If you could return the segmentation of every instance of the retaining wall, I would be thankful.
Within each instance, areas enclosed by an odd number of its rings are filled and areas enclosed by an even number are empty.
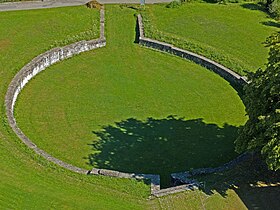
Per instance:
[[[145,174],[125,173],[117,171],[104,169],[99,169],[95,168],[89,171],[64,162],[50,155],[36,146],[21,130],[17,125],[14,115],[14,107],[18,96],[21,91],[28,82],[39,73],[48,67],[58,62],[79,54],[83,52],[88,51],[106,46],[106,41],[104,32],[105,22],[105,16],[104,9],[100,9],[100,38],[95,40],[77,42],[63,47],[55,48],[39,55],[21,69],[12,80],[8,88],[5,99],[5,105],[8,122],[12,129],[16,134],[28,147],[32,149],[38,154],[50,161],[69,170],[79,173],[93,175],[100,175],[114,177],[125,178],[146,179],[151,181],[151,194],[157,196],[157,197],[169,194],[198,188],[198,183],[194,181],[187,184],[160,190],[160,176],[153,174]],[[207,67],[218,73],[222,76],[239,84],[243,84],[247,81],[242,77],[236,74],[230,70],[206,58],[190,52],[180,49],[168,44],[145,38],[141,16],[138,16],[139,31],[140,33],[139,40],[140,44],[177,55],[184,58],[192,60],[195,62]],[[189,178],[189,172],[182,172],[172,175],[173,180],[178,179],[180,182],[185,183],[182,178],[183,177]],[[197,171],[202,170],[206,170],[204,169],[197,169]],[[230,168],[228,166],[225,170]],[[232,164],[229,165],[233,168]]]
[[[156,174],[145,174],[127,173],[121,172],[113,170],[103,169],[99,169],[93,168],[89,173],[89,174],[94,175],[100,175],[113,177],[124,178],[131,178],[139,180],[149,180],[151,183],[151,194],[153,195],[159,191],[160,189],[160,176]]]
[[[8,120],[9,124],[13,130],[22,141],[29,147],[33,149],[36,153],[57,164],[63,167],[76,172],[81,173],[87,173],[87,170],[79,168],[63,162],[51,156],[47,153],[39,148],[29,139],[24,134],[18,126],[14,117],[14,107],[18,96],[21,91],[28,82],[39,73],[44,70],[48,67],[62,60],[66,59],[83,52],[102,47],[106,45],[106,41],[103,39],[97,39],[99,40],[86,41],[82,41],[63,47],[59,48],[55,48],[44,53],[38,56],[20,70],[13,79],[8,88],[5,100],[6,110]]]
[[[209,167],[210,168],[200,168],[189,171],[174,173],[171,174],[171,177],[173,185],[188,184],[192,184],[190,183],[197,184],[198,184],[196,180],[192,179],[192,178],[196,176],[209,174],[222,172],[228,170],[229,170],[235,167],[239,164],[247,160],[252,157],[253,153],[245,153],[243,154],[242,154],[233,160],[221,166],[213,168]]]
[[[55,158],[50,155],[36,146],[21,130],[17,125],[14,115],[14,107],[18,96],[21,91],[28,82],[39,73],[44,70],[48,67],[60,61],[64,60],[80,53],[102,47],[106,46],[106,40],[104,34],[104,9],[100,9],[100,38],[95,40],[86,41],[82,41],[62,47],[55,48],[41,54],[35,58],[21,69],[12,80],[8,88],[5,99],[5,103],[7,119],[9,124],[18,137],[30,148],[40,155],[52,162],[70,170],[75,172],[87,174],[88,170],[83,169],[79,168]]]
[[[137,17],[137,21],[139,33],[139,44],[148,47],[153,48],[157,50],[169,53],[180,57],[186,59],[190,60],[202,66],[215,72],[228,81],[232,84],[236,85],[241,86],[247,83],[246,77],[243,77],[231,70],[225,67],[220,64],[205,57],[189,51],[178,48],[170,44],[162,42],[148,38],[145,37],[144,31],[144,27],[142,19],[142,16],[139,14]]]
[[[144,27],[141,14],[137,15],[137,25],[138,29],[139,37],[137,37],[140,45],[151,48],[178,56],[182,58],[190,60],[216,73],[225,79],[230,82],[233,87],[238,88],[248,83],[245,76],[243,77],[231,70],[216,62],[209,59],[205,57],[192,52],[178,48],[170,44],[151,39],[145,37],[144,31]],[[171,178],[174,186],[169,188],[160,190],[153,194],[158,197],[183,191],[196,189],[199,187],[199,183],[194,179],[192,177],[203,174],[208,174],[225,171],[233,168],[250,157],[250,154],[242,154],[235,159],[219,167],[213,168],[203,168],[195,169],[191,171],[181,172],[171,174]],[[175,186],[179,184],[181,186]]]
[[[105,13],[104,8],[100,10],[100,38],[95,40],[85,41],[81,41],[62,47],[55,48],[41,54],[35,58],[21,69],[12,80],[9,86],[7,91],[5,100],[6,112],[9,124],[18,137],[30,148],[34,150],[37,154],[42,156],[48,160],[60,166],[72,171],[83,174],[92,175],[100,175],[113,177],[126,178],[132,178],[140,180],[149,180],[151,183],[151,195],[159,190],[160,190],[160,176],[151,174],[143,174],[125,173],[117,171],[104,169],[99,169],[95,168],[90,171],[82,168],[80,168],[64,162],[50,155],[43,150],[37,147],[21,130],[17,125],[16,120],[14,116],[14,107],[18,96],[21,91],[24,87],[31,79],[44,70],[50,66],[61,61],[79,54],[83,52],[88,51],[106,46],[105,31]]]

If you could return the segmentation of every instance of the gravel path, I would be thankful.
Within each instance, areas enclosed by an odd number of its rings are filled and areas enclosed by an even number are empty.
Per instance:
[[[82,5],[86,4],[86,3],[91,0],[45,0],[41,1],[34,1],[18,2],[14,2],[0,3],[0,11],[5,11],[24,10],[38,9],[51,8],[60,7],[73,6]],[[105,4],[113,4],[132,3],[139,3],[140,5],[140,0],[99,0],[100,3]],[[145,0],[147,4],[160,3],[169,2],[172,0]]]

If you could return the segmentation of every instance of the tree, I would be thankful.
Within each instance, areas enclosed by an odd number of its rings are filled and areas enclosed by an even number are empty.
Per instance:
[[[276,0],[270,3],[272,4],[269,4],[268,9],[269,12],[272,16],[273,17],[276,19],[280,19],[280,0]]]
[[[267,9],[269,6],[270,5],[275,1],[273,0],[266,0],[266,4],[265,2]]]
[[[235,142],[237,152],[252,151],[256,151],[261,153],[267,164],[270,169],[275,171],[280,169],[280,31],[270,36],[267,40],[267,46],[270,47],[268,62],[264,71],[260,69],[255,73],[248,73],[249,84],[245,86],[245,96],[244,101],[249,118],[245,125],[240,130],[239,136]]]
[[[280,0],[265,0],[263,1],[262,1],[267,11],[272,17],[276,19],[280,19]]]

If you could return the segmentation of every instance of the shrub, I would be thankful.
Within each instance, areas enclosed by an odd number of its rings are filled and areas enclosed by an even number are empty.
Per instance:
[[[100,9],[101,9],[102,5],[102,3],[101,5],[98,1],[94,0],[91,0],[93,1],[89,1],[86,5],[87,7],[93,9],[93,8]]]
[[[176,8],[180,6],[181,6],[182,3],[180,2],[182,1],[174,0],[173,1],[169,3],[166,7],[169,8]]]

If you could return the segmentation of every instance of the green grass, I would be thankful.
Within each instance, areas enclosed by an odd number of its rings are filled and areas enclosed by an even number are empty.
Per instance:
[[[133,10],[108,7],[106,13],[106,34],[108,43],[106,48],[91,51],[62,62],[50,68],[39,75],[23,90],[16,107],[16,117],[19,125],[27,136],[35,142],[38,146],[54,156],[72,164],[89,169],[93,167],[114,169],[127,172],[150,173],[160,174],[164,186],[168,186],[170,173],[194,168],[220,165],[236,157],[233,142],[237,135],[237,127],[243,124],[246,120],[244,106],[236,91],[224,80],[214,73],[200,66],[177,57],[144,48],[134,43],[136,21],[133,15]]]
[[[57,41],[65,40],[69,34],[73,36],[89,29],[90,25],[87,20],[88,15],[92,13],[97,18],[97,12],[90,11],[82,7],[10,12],[0,12],[0,99],[2,105],[0,111],[1,116],[0,133],[0,209],[7,209],[196,209],[200,208],[213,209],[245,209],[243,202],[244,196],[232,190],[227,190],[227,196],[217,193],[209,196],[205,193],[197,191],[178,194],[148,201],[149,187],[140,182],[104,177],[90,177],[74,174],[52,164],[36,155],[24,145],[20,141],[13,133],[5,121],[4,98],[8,84],[17,71],[25,64]],[[244,190],[253,205],[256,199],[265,206],[267,198],[260,197],[258,193]],[[118,7],[107,6],[109,12],[118,11]],[[235,174],[235,179],[240,176],[244,178],[243,174]],[[125,11],[128,16],[132,13]],[[277,191],[274,196],[278,197]],[[108,33],[108,37],[113,36]],[[49,68],[46,72],[51,71]]]
[[[99,12],[95,10],[90,10],[83,7],[70,7],[66,8],[27,11],[7,12],[0,12],[0,93],[1,107],[0,112],[1,116],[0,133],[0,209],[89,209],[93,208],[106,209],[147,209],[149,204],[146,199],[149,194],[149,186],[133,180],[124,180],[101,177],[88,177],[84,175],[78,175],[64,170],[37,156],[18,140],[8,126],[5,118],[4,99],[7,88],[12,78],[19,69],[33,58],[44,51],[56,41],[63,40],[69,36],[73,36],[87,30],[92,29],[92,20],[98,21],[99,16]],[[100,30],[96,27],[96,31]]]
[[[265,65],[268,54],[268,50],[263,43],[269,35],[277,30],[276,23],[273,19],[268,18],[266,12],[260,11],[261,7],[254,3],[236,4],[229,4],[225,5],[219,4],[195,3],[186,3],[180,7],[172,9],[167,8],[163,5],[147,6],[144,14],[146,34],[149,37],[168,42],[203,55],[220,63],[244,75],[243,70],[255,71],[259,68]]]

